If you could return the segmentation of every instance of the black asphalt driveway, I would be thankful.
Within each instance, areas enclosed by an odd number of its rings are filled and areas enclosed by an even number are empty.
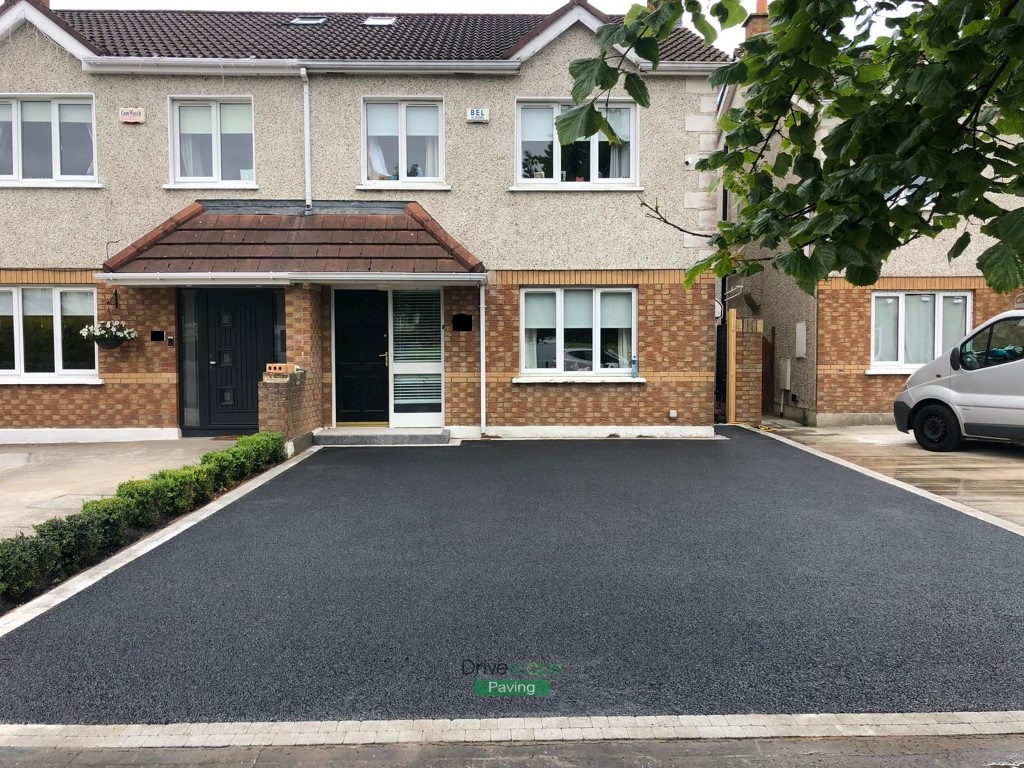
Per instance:
[[[455,717],[572,714],[693,714],[1024,709],[1024,538],[749,431],[726,428],[724,441],[471,442],[456,448],[352,448],[323,450],[222,511],[0,640],[0,721],[87,723]],[[547,698],[476,697],[464,660],[561,664]]]

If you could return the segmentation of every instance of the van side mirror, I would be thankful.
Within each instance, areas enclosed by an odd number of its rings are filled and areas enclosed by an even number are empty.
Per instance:
[[[950,364],[953,370],[960,370],[961,366],[961,356],[959,347],[955,347],[951,350],[950,357]]]

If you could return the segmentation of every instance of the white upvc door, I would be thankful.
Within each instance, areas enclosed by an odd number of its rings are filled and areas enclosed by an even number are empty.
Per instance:
[[[391,295],[390,371],[391,383],[391,404],[390,427],[442,427],[444,422],[443,405],[443,349],[442,294],[440,290],[392,290]]]

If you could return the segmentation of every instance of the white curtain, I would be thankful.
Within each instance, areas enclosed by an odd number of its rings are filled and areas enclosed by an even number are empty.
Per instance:
[[[368,178],[372,180],[389,179],[394,172],[389,167],[382,140],[386,140],[395,152],[393,163],[397,165],[397,139],[399,132],[399,118],[398,105],[394,103],[367,103],[366,109],[367,163]]]
[[[180,106],[178,110],[178,120],[180,171],[181,176],[187,178],[212,178],[212,149],[213,133],[212,110],[207,106]],[[211,162],[207,163],[207,154]]]
[[[895,296],[877,296],[874,300],[874,361],[881,362],[896,362],[898,358],[898,341],[899,299]]]
[[[907,294],[905,298],[905,323],[904,362],[908,364],[926,364],[935,358],[935,296],[931,294]]]
[[[65,175],[91,175],[93,171],[94,141],[92,108],[91,104],[58,104],[58,116],[60,131],[60,151],[61,173]],[[89,144],[85,147],[76,144],[84,140]]]
[[[0,175],[13,175],[13,104],[0,104]]]
[[[632,356],[632,325],[633,319],[632,294],[624,292],[605,292],[601,294],[600,317],[602,333],[601,338],[602,355],[601,368],[618,368],[629,367]]]
[[[611,145],[604,133],[599,134],[599,140],[603,143],[609,145],[607,149],[609,154],[609,167],[607,173],[607,178],[630,178],[630,110],[626,108],[613,108],[603,111],[609,123],[622,143],[615,145]]]
[[[549,334],[553,334],[556,327],[556,295],[552,293],[527,293],[524,297],[524,325],[526,340],[525,368],[552,367],[555,352],[554,348],[542,350],[538,349],[540,339],[549,338]]]
[[[967,299],[963,296],[943,296],[942,301],[942,352],[948,352],[963,338],[967,330]]]
[[[407,173],[412,169],[414,164],[419,166],[417,176],[435,178],[439,177],[439,107],[429,106],[407,106],[406,111],[406,126],[408,167]]]

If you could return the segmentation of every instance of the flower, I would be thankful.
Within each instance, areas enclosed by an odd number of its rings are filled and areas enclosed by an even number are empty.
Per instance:
[[[83,337],[88,340],[130,340],[138,337],[137,331],[127,326],[123,321],[117,320],[105,320],[94,324],[85,326],[80,332]]]

